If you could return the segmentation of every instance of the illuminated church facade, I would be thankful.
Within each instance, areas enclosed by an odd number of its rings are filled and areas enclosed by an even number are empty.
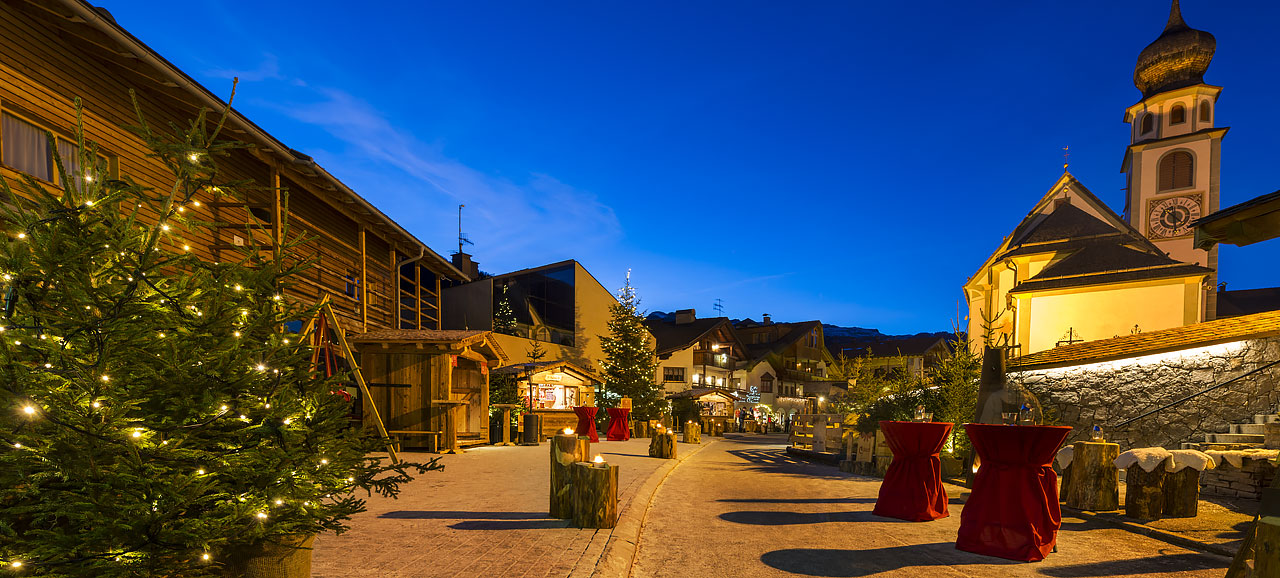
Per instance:
[[[1203,78],[1217,46],[1213,35],[1189,27],[1182,18],[1178,1],[1174,0],[1165,31],[1138,56],[1133,83],[1142,93],[1142,99],[1125,110],[1124,121],[1131,126],[1131,142],[1124,152],[1122,171],[1128,176],[1124,213],[1116,213],[1066,171],[963,286],[969,310],[969,335],[976,348],[986,344],[1013,346],[1015,355],[1024,355],[1066,344],[1181,326],[1216,318],[1217,249],[1196,249],[1191,222],[1218,209],[1221,142],[1228,129],[1214,124],[1220,87],[1205,84]]]

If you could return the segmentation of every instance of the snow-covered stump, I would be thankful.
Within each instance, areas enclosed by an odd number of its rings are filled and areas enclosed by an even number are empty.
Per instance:
[[[1167,471],[1166,461],[1171,457],[1170,451],[1157,447],[1127,450],[1114,461],[1117,468],[1126,470],[1125,516],[1136,519],[1148,521],[1160,519],[1164,508],[1164,492],[1163,487]]]
[[[1163,492],[1164,498],[1163,517],[1195,517],[1198,513],[1198,499],[1200,491],[1200,478],[1202,470],[1214,468],[1216,464],[1211,456],[1197,450],[1173,450],[1170,457],[1166,462],[1169,472],[1163,483]]]

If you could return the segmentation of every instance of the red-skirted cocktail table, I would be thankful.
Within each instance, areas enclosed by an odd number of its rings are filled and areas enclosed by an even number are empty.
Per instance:
[[[960,550],[1014,560],[1035,561],[1044,559],[1052,550],[1061,521],[1055,474],[1050,464],[1060,446],[1070,432],[1071,427],[964,424],[980,462],[971,493],[962,511],[956,546]]]
[[[589,436],[591,443],[597,443],[599,440],[594,419],[597,412],[598,408],[593,406],[575,406],[573,409],[579,420],[575,429],[578,436]]]
[[[625,441],[630,439],[630,430],[628,418],[631,409],[625,408],[606,408],[610,419],[606,437],[607,441]]]
[[[948,516],[947,497],[941,481],[941,465],[939,454],[954,424],[941,422],[924,422],[880,421],[880,427],[893,454],[893,459],[882,482],[874,511],[876,515],[912,521],[930,521]]]

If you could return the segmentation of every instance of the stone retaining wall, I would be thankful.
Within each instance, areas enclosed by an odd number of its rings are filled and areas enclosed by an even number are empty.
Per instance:
[[[1244,459],[1241,468],[1237,468],[1228,463],[1219,464],[1216,468],[1203,471],[1200,478],[1201,490],[1202,495],[1208,495],[1254,499],[1260,499],[1260,489],[1269,487],[1276,474],[1276,467],[1266,459]]]
[[[1086,440],[1094,424],[1104,427],[1104,437],[1125,449],[1154,446],[1176,448],[1182,442],[1203,442],[1203,433],[1212,433],[1229,423],[1248,420],[1255,414],[1271,413],[1280,400],[1280,366],[1275,366],[1220,389],[1143,419],[1121,429],[1109,427],[1162,405],[1229,379],[1280,358],[1280,337],[1271,337],[1085,365],[1009,373],[1010,383],[1021,383],[1040,400],[1050,422],[1075,427],[1068,441]]]

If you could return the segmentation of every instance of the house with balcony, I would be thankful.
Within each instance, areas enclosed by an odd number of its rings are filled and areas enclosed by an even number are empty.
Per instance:
[[[777,413],[792,414],[805,411],[807,398],[829,395],[833,381],[828,374],[828,367],[834,360],[825,345],[822,323],[818,321],[787,323],[774,323],[767,314],[758,322],[748,318],[736,323],[734,328],[744,343],[747,355],[734,377],[737,388],[746,391],[750,399],[758,399],[757,403],[771,406]]]
[[[730,320],[725,317],[698,319],[694,309],[676,311],[670,318],[652,314],[645,321],[646,326],[655,339],[658,359],[658,381],[668,394],[699,388],[739,389],[733,380],[735,370],[745,359],[745,349]]]

